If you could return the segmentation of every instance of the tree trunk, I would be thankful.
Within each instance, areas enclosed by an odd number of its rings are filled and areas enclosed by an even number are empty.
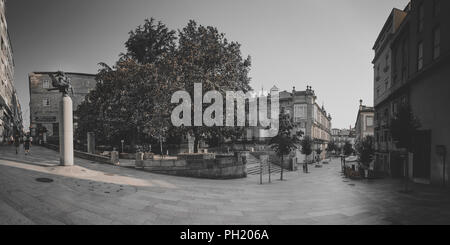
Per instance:
[[[284,157],[282,154],[281,159],[281,171],[280,178],[281,182],[283,179],[283,175],[284,167],[283,169],[284,161]]]
[[[309,156],[305,155],[305,173],[308,173],[308,166],[307,157]]]
[[[269,177],[269,183],[271,183],[271,163],[269,158],[268,163]]]

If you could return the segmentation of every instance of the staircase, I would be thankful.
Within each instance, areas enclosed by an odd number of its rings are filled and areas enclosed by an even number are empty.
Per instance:
[[[261,170],[261,168],[260,164],[261,164],[260,160],[253,156],[254,155],[249,154],[247,160],[247,175],[259,175]],[[270,172],[273,173],[279,173],[281,172],[281,168],[278,166],[274,164],[271,164],[270,168]],[[262,169],[263,167],[263,174],[268,174],[269,172],[269,164],[265,163],[267,164],[263,164]]]

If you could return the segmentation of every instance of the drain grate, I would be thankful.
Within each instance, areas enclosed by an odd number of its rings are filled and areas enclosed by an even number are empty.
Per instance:
[[[37,183],[38,182],[45,183],[50,183],[54,181],[53,179],[47,178],[36,178]]]

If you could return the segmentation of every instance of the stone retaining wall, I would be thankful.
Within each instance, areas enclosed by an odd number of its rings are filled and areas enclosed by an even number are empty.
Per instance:
[[[214,179],[230,179],[243,178],[247,176],[246,167],[246,152],[235,153],[235,156],[220,156],[218,157],[214,154],[180,154],[176,160],[136,160],[136,168],[151,172],[172,175],[190,177]]]
[[[115,156],[112,153],[110,157],[104,156],[78,151],[74,151],[74,155],[75,157],[83,159],[97,162],[102,163],[115,165],[119,164],[118,157],[119,156]],[[57,151],[59,151],[59,146],[50,144],[43,144],[44,147]]]

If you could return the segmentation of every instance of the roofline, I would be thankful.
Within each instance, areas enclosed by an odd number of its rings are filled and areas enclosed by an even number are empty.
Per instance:
[[[64,72],[65,74],[74,75],[91,76],[97,76],[97,74],[86,73],[74,72]],[[53,74],[57,73],[57,71],[53,72],[49,72],[48,71],[44,72],[33,72],[29,73],[29,76],[35,74],[33,75],[40,74],[44,74],[46,75]]]
[[[392,18],[392,21],[394,21],[394,17],[395,17],[394,13],[397,11],[405,13],[407,11],[396,8],[393,8],[390,13],[385,22],[381,30],[378,35],[376,40],[372,48],[374,51],[375,49],[375,48],[379,42],[383,33],[387,27],[389,20],[390,19]]]

